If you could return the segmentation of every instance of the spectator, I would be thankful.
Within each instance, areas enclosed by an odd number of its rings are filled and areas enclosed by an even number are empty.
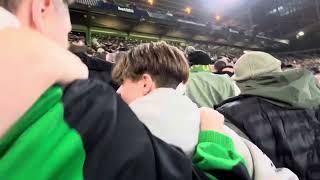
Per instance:
[[[119,62],[120,61],[126,57],[127,53],[126,51],[118,51],[120,52],[116,53],[115,58],[115,63]]]
[[[316,80],[312,74],[305,70],[290,70],[283,72],[281,70],[281,62],[269,54],[261,52],[249,52],[242,56],[235,65],[235,79],[241,90],[241,95],[228,100],[217,109],[226,116],[228,120],[243,132],[264,152],[270,157],[277,167],[287,167],[299,176],[301,180],[310,179],[317,179],[319,171],[319,149],[317,145],[320,136],[317,132],[319,121],[320,90],[316,85]]]
[[[190,77],[187,84],[186,89],[186,93],[188,97],[200,107],[208,107],[212,108],[227,99],[238,95],[239,91],[235,84],[233,82],[228,76],[212,74],[209,64],[210,64],[211,60],[209,56],[203,52],[197,51],[189,55],[189,61],[192,65],[190,69],[191,71]]]
[[[214,69],[213,72],[217,74],[222,74],[222,71],[225,67],[226,69],[227,64],[223,61],[220,60],[216,61],[214,65]]]
[[[294,66],[290,64],[286,65],[288,64],[282,63],[281,62],[281,67],[282,71],[290,70],[294,69]]]
[[[196,168],[185,155],[175,148],[162,142],[152,135],[137,119],[127,106],[119,99],[108,85],[100,81],[90,80],[74,82],[65,86],[57,85],[48,89],[38,100],[12,127],[1,139],[1,151],[0,177],[7,179],[68,179],[72,178],[101,179],[198,179],[204,178],[203,173]],[[0,4],[10,11],[15,12],[21,23],[43,33],[62,47],[67,48],[67,32],[70,28],[68,9],[65,1],[53,0],[25,0],[21,1],[1,0]],[[232,159],[234,155],[218,157],[211,153],[214,148],[220,150],[225,148],[228,152],[234,148],[231,140],[222,135],[227,142],[228,146],[223,146],[214,142],[210,126],[209,131],[201,135],[199,144],[195,153],[195,163],[205,171],[212,180],[215,175],[220,178],[229,177],[236,179],[249,179],[245,171],[231,171],[218,166],[213,169],[202,162],[207,159],[211,162],[215,158],[219,159],[224,158],[230,159],[239,164],[241,160]],[[34,41],[34,47],[52,47],[47,44],[38,44]],[[37,82],[28,80],[32,88],[37,89]],[[62,58],[66,52],[57,47]],[[221,116],[213,117],[221,119],[217,122],[223,122]],[[32,157],[25,156],[32,151]],[[217,175],[212,171],[221,170]],[[8,31],[1,37],[7,37]],[[34,54],[43,54],[42,50]],[[40,34],[33,33],[36,38]],[[10,35],[8,41],[15,36]],[[44,71],[43,76],[48,75]],[[23,80],[24,76],[18,76]],[[9,111],[15,111],[14,107]],[[30,55],[29,59],[35,56]],[[27,97],[27,92],[23,91]]]
[[[173,144],[181,148],[187,154],[191,156],[197,143],[200,124],[200,115],[197,106],[187,97],[175,90],[180,83],[186,83],[189,75],[189,65],[182,52],[176,48],[168,45],[164,42],[157,43],[143,44],[138,46],[128,53],[128,56],[118,63],[113,73],[114,77],[122,84],[118,92],[121,96],[130,106],[139,118],[151,131],[155,135],[168,143]]]
[[[107,61],[111,63],[115,63],[115,59],[117,52],[113,52],[113,51],[110,53],[111,52],[107,53],[106,57],[106,61]]]
[[[195,48],[191,46],[187,46],[185,49],[185,55],[188,59],[188,56],[193,52],[197,50]]]
[[[69,49],[71,52],[75,54],[80,53],[86,53],[88,52],[88,48],[84,45],[82,45],[70,44]]]
[[[276,169],[269,165],[272,165],[268,161],[267,157],[263,155],[261,151],[260,151],[253,145],[249,146],[248,145],[250,152],[248,153],[254,155],[246,159],[248,163],[254,159],[254,179],[258,180],[261,179],[284,179],[282,180],[288,179],[292,180],[294,178],[291,176],[287,176],[291,173],[283,169]],[[42,60],[49,55],[51,57],[48,62],[55,62],[53,58],[56,58],[57,62],[61,61],[60,66],[60,70],[66,70],[69,74],[63,74],[67,76],[62,78],[70,78],[70,72],[64,67],[68,62],[67,60],[66,62],[59,60],[65,55],[63,51],[53,48],[56,46],[47,46],[48,42],[49,44],[51,43],[43,40],[39,42],[37,38],[38,34],[32,33],[34,34],[26,33],[25,30],[23,36],[28,35],[27,37],[33,39],[34,46],[28,49],[28,47],[24,47],[26,53],[21,56],[22,58],[18,58],[20,61],[28,56],[32,55],[31,56],[34,61],[35,56],[36,58],[35,54],[30,54],[30,50],[35,48],[43,51],[39,52],[46,52],[44,55],[40,56]],[[200,110],[201,118],[201,126],[202,130],[210,130],[214,129],[220,132],[224,132],[223,127],[222,129],[223,124],[223,120],[220,115],[215,112],[212,113],[212,110],[204,110],[206,111]],[[12,30],[8,30],[4,37],[0,31],[0,36],[2,40],[8,40],[10,39],[10,43],[8,48],[8,44],[0,42],[0,47],[6,46],[7,50],[14,49],[20,46],[25,46],[19,42],[22,38],[20,33],[20,35],[16,33]],[[12,57],[14,54],[9,52],[9,57],[2,52],[2,57],[7,57],[12,60],[16,58],[16,54],[20,56],[23,51],[18,54],[14,53],[15,57]],[[30,70],[30,65],[42,65],[38,58],[38,63],[29,64],[23,65],[24,69]],[[199,161],[203,162],[203,158],[200,156],[196,156],[194,161]],[[34,88],[39,81],[44,79],[38,77],[37,81],[32,83]],[[212,165],[203,164],[202,168],[203,167],[212,167]],[[26,73],[28,74],[38,72],[35,68],[34,71]],[[51,56],[50,53],[57,54],[60,56]],[[215,152],[218,147],[213,146],[211,150],[215,149]],[[5,125],[2,120],[1,125],[2,123],[1,129]],[[17,39],[14,42],[12,39],[13,36]],[[54,68],[56,66],[50,66],[50,69]],[[7,119],[2,116],[1,120]],[[40,73],[40,77],[46,77],[41,74]],[[11,97],[11,103],[14,98],[15,97]],[[237,143],[236,148],[241,145]],[[11,36],[11,39],[8,36],[8,32]],[[205,146],[208,148],[208,141]],[[46,71],[47,76],[50,71]],[[23,84],[20,78],[20,83],[18,84]],[[27,75],[22,73],[23,77]],[[70,79],[64,79],[70,82]],[[19,99],[20,105],[22,100]],[[18,108],[14,108],[15,112]],[[3,111],[0,115],[4,115]],[[214,120],[212,122],[212,114]],[[10,45],[13,45],[12,48],[10,48]],[[77,66],[73,66],[72,65],[73,69]],[[12,111],[12,108],[7,110]],[[18,67],[14,67],[15,70]],[[236,138],[234,142],[237,142]],[[255,161],[256,158],[259,161]],[[76,70],[72,72],[77,72]],[[221,163],[218,165],[221,166]],[[58,52],[55,50],[59,50]],[[30,90],[30,86],[28,89]],[[54,50],[54,52],[51,51]],[[3,93],[3,87],[2,90]],[[4,101],[7,102],[9,101]]]
[[[182,53],[177,48],[171,47],[163,43],[148,44],[140,45],[129,52],[128,56],[118,63],[113,73],[115,78],[120,81],[125,82],[119,92],[128,102],[130,106],[141,120],[148,126],[153,133],[164,140],[181,148],[190,155],[190,149],[192,149],[195,143],[191,140],[196,140],[199,125],[197,121],[200,112],[202,118],[208,114],[212,113],[210,108],[202,108],[198,111],[197,106],[175,89],[180,82],[186,81],[188,70],[188,65]],[[236,133],[226,126],[220,126],[220,130],[232,138],[235,143],[235,150],[245,157],[247,168],[252,178],[256,180],[273,179],[280,179],[284,180],[289,179],[294,180],[298,179],[292,172],[285,168],[277,169],[273,166],[269,158],[262,153],[262,151],[249,141],[241,138]],[[144,72],[140,72],[136,75],[137,69],[144,69]],[[138,80],[131,82],[136,76]],[[144,52],[147,48],[151,52]],[[135,99],[131,103],[130,99]],[[147,92],[144,96],[143,91]],[[220,165],[225,163],[221,161]],[[216,166],[213,162],[211,165]],[[137,54],[141,56],[133,56]],[[158,84],[162,85],[159,88]]]
[[[118,89],[119,86],[114,83],[111,78],[111,72],[113,67],[113,63],[111,63],[105,60],[105,56],[106,57],[105,53],[100,53],[95,56],[92,56],[88,55],[87,50],[86,52],[87,48],[85,45],[78,45],[72,44],[69,48],[69,50],[79,57],[84,64],[86,65],[89,70],[89,78],[92,79],[97,79],[107,83],[113,87],[114,89]]]
[[[319,67],[313,67],[311,70],[317,79],[319,83],[319,88],[320,86],[320,71]]]
[[[97,53],[104,53],[106,51],[104,49],[100,47],[100,48],[97,49]]]
[[[192,52],[188,55],[189,63],[193,71],[197,71],[197,67],[201,68],[199,70],[201,71],[205,69],[201,69],[204,68],[205,68],[206,71],[210,71],[210,66],[209,66],[212,62],[210,57],[207,53],[203,51],[197,50]]]

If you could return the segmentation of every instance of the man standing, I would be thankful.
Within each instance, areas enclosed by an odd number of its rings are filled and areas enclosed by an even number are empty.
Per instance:
[[[249,137],[251,141],[255,144],[265,153],[269,156],[276,166],[289,168],[303,180],[311,180],[319,178],[320,166],[320,150],[319,146],[320,142],[320,90],[317,86],[316,80],[312,73],[306,70],[301,69],[290,70],[282,72],[281,67],[281,62],[269,54],[262,52],[250,52],[243,55],[238,61],[235,66],[235,75],[234,79],[241,90],[241,95],[237,97],[227,100],[218,110],[232,123]]]
[[[200,107],[207,107],[212,108],[227,99],[239,95],[239,89],[234,83],[230,77],[226,75],[222,75],[212,74],[210,66],[211,60],[208,54],[202,51],[195,51],[188,55],[189,64],[191,64],[190,71],[190,76],[188,81],[186,85],[186,95],[194,102]]]

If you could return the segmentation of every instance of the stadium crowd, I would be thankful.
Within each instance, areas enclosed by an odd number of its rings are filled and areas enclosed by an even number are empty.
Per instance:
[[[133,179],[198,180],[202,179],[285,180],[319,180],[320,166],[320,81],[311,71],[293,66],[283,66],[282,62],[268,53],[255,51],[246,52],[237,59],[216,56],[210,45],[170,44],[163,42],[148,42],[119,38],[93,39],[92,48],[87,48],[83,38],[69,37],[72,42],[69,49],[68,34],[71,30],[71,26],[68,9],[71,0],[0,0],[0,18],[1,82],[5,85],[1,88],[0,139],[0,179],[12,180],[31,179]]]
[[[158,40],[146,39],[139,39],[116,36],[113,36],[101,34],[93,34],[92,39],[92,46],[89,50],[89,54],[93,55],[95,54],[99,54],[99,52],[114,52],[118,49],[126,50],[131,49],[137,45],[144,43],[154,42]],[[167,43],[176,47],[183,51],[190,45],[196,49],[204,51],[214,60],[220,59],[224,57],[228,59],[235,60],[236,57],[240,57],[243,53],[243,50],[239,48],[225,46],[219,45],[213,45],[197,42],[185,41],[187,42],[171,41],[166,41]],[[74,44],[82,45],[87,44],[84,36],[78,36],[73,34],[69,34],[69,41]]]

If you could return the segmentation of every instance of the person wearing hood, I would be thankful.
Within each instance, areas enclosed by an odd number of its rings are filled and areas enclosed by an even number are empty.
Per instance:
[[[186,95],[194,102],[200,107],[207,107],[212,108],[216,105],[220,104],[225,100],[232,97],[236,96],[240,93],[238,88],[233,81],[228,75],[218,75],[212,73],[210,65],[212,62],[208,54],[202,51],[195,51],[188,55],[188,58],[190,66],[190,74],[189,79],[186,85]]]
[[[219,75],[211,73],[209,66],[210,60],[209,56],[202,51],[196,51],[195,53],[191,53],[189,57],[190,64],[192,64],[188,82],[186,88],[186,93],[192,101],[196,103],[200,107],[202,106],[211,108],[229,98],[237,96],[240,92],[232,79],[226,75]],[[231,138],[234,142],[236,151],[245,158],[246,166],[250,176],[254,180],[276,179],[287,180],[296,180],[299,178],[291,171],[283,166],[274,166],[272,160],[267,156],[253,143],[249,141],[247,136],[232,124],[226,121],[223,128],[225,134]]]
[[[232,98],[220,104],[217,110],[226,116],[228,121],[241,131],[271,159],[277,167],[286,167],[293,171],[302,180],[311,180],[319,178],[320,166],[320,122],[320,111],[319,107],[320,103],[320,90],[317,86],[316,78],[309,71],[302,69],[295,69],[282,72],[281,67],[281,62],[269,54],[262,52],[250,52],[245,54],[239,59],[235,65],[235,74],[234,79],[241,90],[240,96]]]

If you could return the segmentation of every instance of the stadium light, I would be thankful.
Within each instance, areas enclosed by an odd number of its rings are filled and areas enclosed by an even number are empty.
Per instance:
[[[192,8],[191,7],[187,7],[183,10],[188,14],[191,14],[192,12]]]
[[[299,33],[298,31],[298,36],[304,36],[306,34],[302,31],[300,31]]]
[[[148,0],[148,2],[151,6],[152,5],[154,4],[154,0]]]
[[[297,39],[299,39],[299,38],[304,36],[305,35],[304,31],[299,31],[296,36]]]
[[[221,16],[217,15],[216,14],[215,19],[216,21],[220,21],[221,20]]]

